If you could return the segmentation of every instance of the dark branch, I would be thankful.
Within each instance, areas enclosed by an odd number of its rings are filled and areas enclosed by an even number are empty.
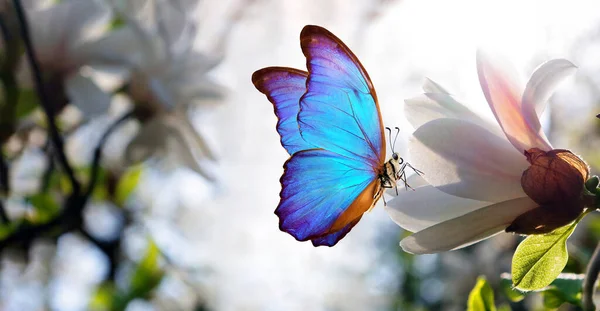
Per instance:
[[[3,202],[5,197],[8,196],[9,192],[8,167],[3,154],[0,149],[0,220],[5,224],[9,224],[9,219],[6,213]]]
[[[17,18],[19,23],[21,36],[24,43],[27,57],[31,67],[36,89],[43,109],[47,117],[50,137],[55,147],[54,150],[63,168],[71,183],[73,191],[73,195],[77,196],[80,192],[80,183],[76,178],[73,170],[69,163],[64,151],[64,144],[55,121],[55,115],[56,113],[47,93],[42,77],[39,65],[34,52],[32,42],[30,37],[28,24],[25,15],[24,10],[19,0],[13,0],[14,5]]]
[[[83,228],[83,210],[93,191],[96,185],[97,177],[99,172],[102,150],[111,133],[112,133],[122,124],[134,114],[130,112],[124,115],[112,124],[106,131],[101,138],[95,150],[92,166],[91,178],[85,195],[72,195],[68,197],[65,203],[65,207],[58,216],[47,223],[34,225],[26,223],[21,224],[15,231],[0,242],[0,252],[9,245],[17,243],[28,243],[35,238],[47,234],[51,234],[57,236],[64,233]]]
[[[100,164],[102,153],[103,148],[108,139],[113,132],[123,123],[134,116],[134,111],[130,111],[122,116],[113,123],[104,133],[99,141],[97,146],[94,152],[92,164],[91,169],[90,182],[87,189],[85,196],[86,200],[91,196],[95,187],[100,169]]]
[[[600,272],[600,242],[597,246],[587,267],[583,284],[583,298],[582,296],[583,309],[587,311],[591,311],[595,310],[593,299],[594,292],[597,279]]]

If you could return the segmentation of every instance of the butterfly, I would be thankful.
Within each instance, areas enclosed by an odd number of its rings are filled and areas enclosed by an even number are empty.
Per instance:
[[[307,72],[287,67],[267,67],[253,73],[252,82],[259,91],[265,94],[274,107],[277,118],[277,130],[281,138],[281,144],[291,156],[285,163],[281,183],[280,202],[275,212],[279,219],[279,228],[300,241],[312,241],[313,246],[333,246],[346,235],[359,221],[364,213],[372,208],[382,196],[384,188],[395,188],[398,180],[406,181],[405,169],[407,165],[397,152],[393,152],[391,159],[385,162],[386,143],[382,120],[374,87],[366,71],[357,58],[343,42],[323,27],[308,25],[303,28],[300,35],[301,48],[307,60]]]

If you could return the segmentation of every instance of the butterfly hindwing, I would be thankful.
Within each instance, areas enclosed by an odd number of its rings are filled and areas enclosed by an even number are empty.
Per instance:
[[[336,232],[317,238],[311,240],[314,246],[333,246],[340,240],[347,235],[352,228],[358,223],[361,218],[360,216],[356,219],[348,224],[342,229]]]
[[[278,117],[277,130],[280,135],[282,145],[290,155],[298,151],[314,148],[310,145],[301,137],[298,126],[297,117],[299,110],[299,101],[301,97],[306,91],[306,81],[308,73],[297,69],[281,67],[268,67],[257,71],[252,75],[252,80],[256,88],[267,96],[270,102],[273,104],[276,116]]]
[[[340,230],[330,231],[331,227],[336,221],[373,180],[376,176],[372,170],[364,169],[361,159],[354,159],[340,156],[332,152],[321,149],[311,149],[295,153],[284,165],[284,173],[281,179],[282,187],[280,203],[275,212],[280,217],[280,229],[291,234],[297,239],[303,241],[322,237]],[[345,225],[339,227],[344,230]]]

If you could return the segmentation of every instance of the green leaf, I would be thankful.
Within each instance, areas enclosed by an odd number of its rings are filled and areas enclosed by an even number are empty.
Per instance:
[[[557,279],[553,281],[551,285],[542,291],[543,303],[546,308],[554,309],[559,307],[566,302],[581,307],[582,286],[583,282],[583,275],[569,274],[561,274]]]
[[[162,280],[164,273],[159,264],[160,252],[156,244],[150,240],[143,258],[135,267],[130,279],[129,286],[124,292],[119,292],[113,295],[111,310],[125,310],[128,304],[133,300],[139,298],[148,298],[153,290],[159,285]]]
[[[39,193],[29,197],[28,200],[35,209],[35,214],[30,216],[29,220],[34,223],[45,223],[49,221],[55,217],[59,213],[60,209],[59,205],[52,196],[48,193]]]
[[[514,287],[521,290],[537,290],[549,285],[555,280],[567,264],[568,256],[566,242],[568,238],[573,232],[578,222],[581,218],[581,215],[577,220],[570,225],[559,228],[548,234],[540,235],[530,235],[518,246],[513,256],[512,263],[512,276]]]
[[[494,302],[494,296],[493,291],[491,287],[483,275],[477,278],[477,282],[475,286],[472,290],[469,295],[467,306],[467,311],[497,311]]]
[[[2,240],[6,239],[9,235],[13,233],[18,226],[21,225],[22,220],[17,220],[7,223],[9,224],[4,224],[0,225],[0,240]]]
[[[128,198],[138,185],[142,172],[142,165],[138,165],[132,167],[125,172],[120,178],[116,188],[115,199],[115,203],[119,206],[123,206]]]
[[[163,273],[160,268],[158,260],[160,255],[160,252],[155,242],[149,241],[148,247],[143,259],[141,260],[133,274],[131,282],[131,289],[141,297],[143,297],[150,291],[160,283]]]
[[[115,30],[123,27],[126,25],[126,21],[123,18],[119,17],[114,17],[109,26],[110,31],[111,30]]]
[[[518,302],[524,299],[526,295],[522,292],[518,290],[513,287],[513,283],[511,277],[508,273],[503,273],[501,276],[500,285],[501,289],[506,297],[512,302]]]
[[[95,293],[93,294],[91,298],[88,306],[89,310],[97,311],[104,310],[112,310],[114,296],[116,291],[114,285],[107,283],[101,285],[97,288]]]
[[[21,89],[19,95],[16,110],[16,117],[19,119],[27,116],[36,109],[39,105],[39,100],[37,94],[34,89]]]
[[[503,304],[499,306],[497,311],[510,311],[512,310],[510,306],[511,305],[505,304]]]

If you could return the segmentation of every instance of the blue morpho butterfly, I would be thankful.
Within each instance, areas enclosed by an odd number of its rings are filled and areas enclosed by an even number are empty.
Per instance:
[[[273,103],[278,120],[277,130],[281,137],[281,143],[291,156],[284,164],[284,173],[280,180],[282,185],[279,204],[275,212],[280,219],[279,228],[301,241],[311,240],[314,246],[333,246],[355,226],[365,212],[371,209],[382,195],[384,188],[394,188],[398,180],[406,181],[404,170],[407,164],[395,151],[390,160],[385,162],[385,136],[375,90],[366,71],[357,58],[344,43],[326,29],[310,25],[303,28],[300,37],[302,51],[307,59],[308,72],[286,67],[269,67],[256,71],[251,78],[255,87]]]

